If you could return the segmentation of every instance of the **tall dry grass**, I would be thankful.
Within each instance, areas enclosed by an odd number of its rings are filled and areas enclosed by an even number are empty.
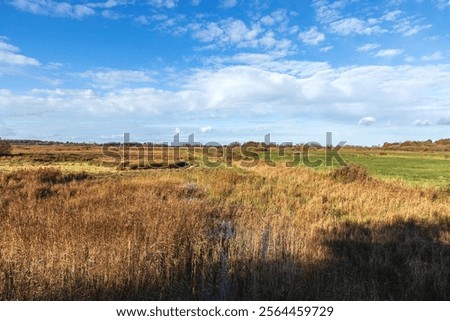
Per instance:
[[[331,174],[321,173],[305,168],[273,168],[261,166],[251,169],[232,168],[135,171],[121,177],[98,178],[83,174],[64,174],[56,170],[20,171],[1,175],[0,228],[0,300],[149,300],[153,299],[190,300],[343,300],[404,300],[433,299],[448,300],[450,296],[450,196],[448,190],[416,188],[369,179],[358,170],[349,170],[352,179],[345,179],[346,172]]]

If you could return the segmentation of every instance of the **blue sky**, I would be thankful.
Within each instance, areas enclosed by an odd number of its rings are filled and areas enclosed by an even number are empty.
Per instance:
[[[205,0],[83,1],[23,0],[0,0],[0,137],[92,142],[119,141],[125,132],[131,133],[132,140],[157,142],[170,141],[177,132],[184,140],[193,132],[197,141],[228,143],[232,141],[262,140],[268,132],[275,142],[324,142],[327,130],[333,132],[335,140],[344,140],[351,144],[374,145],[389,141],[437,139],[450,137],[450,0],[389,0],[381,1],[349,0],[327,1]]]

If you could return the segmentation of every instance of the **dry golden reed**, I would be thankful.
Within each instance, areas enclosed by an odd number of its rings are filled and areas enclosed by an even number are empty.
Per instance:
[[[206,169],[196,168],[121,172],[121,176],[95,177],[82,173],[65,173],[49,169],[16,171],[0,174],[0,300],[331,300],[450,300],[450,193],[444,189],[410,187],[398,182],[386,182],[367,178],[363,169],[347,169],[333,174],[319,173],[310,169],[259,166],[251,169],[231,168]]]

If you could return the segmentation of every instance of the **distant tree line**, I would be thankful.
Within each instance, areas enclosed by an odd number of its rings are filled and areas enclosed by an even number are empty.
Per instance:
[[[4,140],[0,140],[1,149],[0,155],[6,155],[11,153],[12,145],[54,145],[77,146],[101,146],[122,147],[120,146],[135,147],[143,146],[152,147],[171,147],[170,143],[159,143],[147,142],[143,143],[137,142],[130,142],[126,143],[120,142],[95,143],[77,142],[68,142],[33,140],[24,139]],[[433,141],[431,139],[424,141],[414,141],[396,142],[392,143],[386,142],[382,145],[367,147],[369,146],[346,145],[346,148],[352,148],[364,150],[369,149],[397,150],[414,151],[450,151],[450,138]],[[333,146],[326,146],[316,143],[282,144],[270,143],[253,141],[241,142],[236,141],[225,145],[213,145],[196,143],[194,146],[188,143],[184,143],[176,147],[226,147],[230,148],[241,147],[251,148],[257,151],[263,151],[273,147],[288,147],[294,150],[300,150],[312,148],[320,149]]]
[[[407,141],[399,143],[391,143],[385,142],[382,147],[383,149],[390,150],[395,150],[418,151],[450,151],[450,139],[440,139],[433,142],[431,139],[424,141]]]

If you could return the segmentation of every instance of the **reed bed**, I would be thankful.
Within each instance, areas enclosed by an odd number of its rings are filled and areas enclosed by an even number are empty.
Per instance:
[[[372,179],[362,168],[321,172],[306,168],[269,167],[262,165],[248,169],[235,167],[211,169],[197,168],[133,171],[126,175],[102,177],[84,173],[66,173],[56,169],[22,170],[0,174],[0,299],[6,300],[450,300],[450,190],[443,188],[410,187],[399,182],[388,182]]]

